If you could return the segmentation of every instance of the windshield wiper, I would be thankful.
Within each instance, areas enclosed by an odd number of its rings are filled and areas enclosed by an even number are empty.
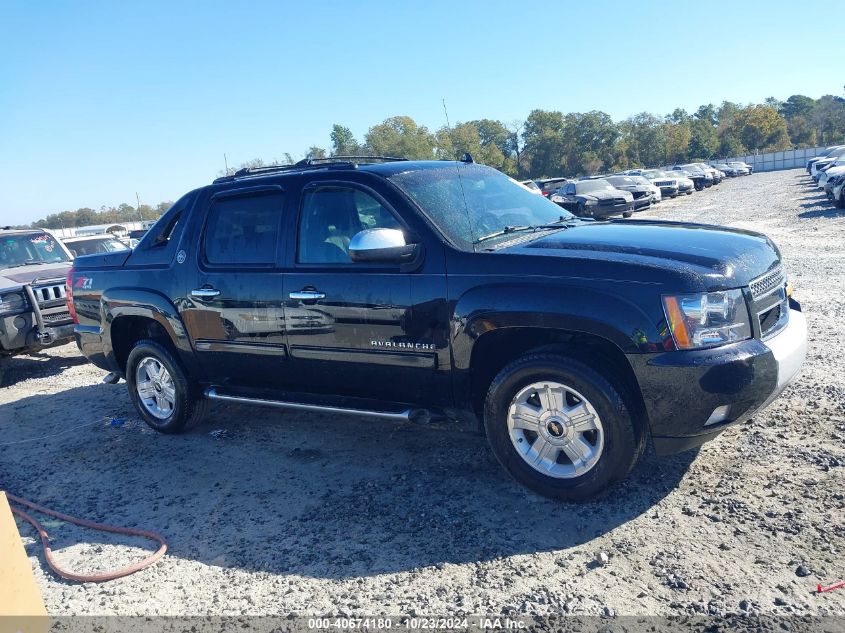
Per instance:
[[[506,226],[501,230],[477,238],[473,244],[477,244],[490,239],[518,232],[525,232],[530,231],[535,232],[541,230],[566,229],[574,226],[581,221],[593,221],[593,219],[581,218],[575,216],[569,217],[560,215],[559,219],[551,223],[538,225]]]
[[[506,226],[501,230],[477,238],[473,243],[476,244],[501,236],[524,231],[532,231],[537,229],[539,227],[532,225],[526,225],[522,226]]]

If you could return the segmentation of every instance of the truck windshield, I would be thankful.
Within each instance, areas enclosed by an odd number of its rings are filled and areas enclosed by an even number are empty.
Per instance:
[[[419,205],[432,222],[456,244],[469,249],[479,238],[514,227],[539,226],[574,218],[571,214],[544,197],[536,195],[515,183],[508,177],[492,168],[474,164],[463,164],[445,163],[443,167],[416,170],[399,173],[388,178]]]
[[[62,262],[68,261],[68,257],[57,241],[50,234],[40,231],[31,233],[11,234],[0,236],[0,268],[10,268],[31,265]]]

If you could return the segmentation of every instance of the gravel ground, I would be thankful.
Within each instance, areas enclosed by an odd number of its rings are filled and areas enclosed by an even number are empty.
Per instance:
[[[452,431],[325,416],[241,408],[214,407],[209,423],[183,436],[163,436],[148,429],[134,413],[124,385],[100,385],[101,372],[81,359],[72,345],[6,361],[0,380],[0,488],[70,513],[100,521],[156,529],[168,538],[170,553],[155,566],[133,576],[100,585],[67,583],[48,571],[30,525],[18,522],[50,614],[238,615],[243,614],[545,614],[666,615],[735,613],[845,615],[845,589],[815,596],[815,584],[843,579],[845,480],[845,214],[826,202],[800,169],[738,178],[639,215],[725,224],[767,232],[778,244],[811,324],[811,349],[802,375],[765,413],[694,452],[668,458],[648,458],[605,500],[580,506],[552,502],[525,491],[500,470],[481,438]],[[47,520],[59,560],[71,568],[90,571],[127,564],[143,554],[143,541],[106,536]],[[119,427],[108,422],[114,416],[127,420]]]

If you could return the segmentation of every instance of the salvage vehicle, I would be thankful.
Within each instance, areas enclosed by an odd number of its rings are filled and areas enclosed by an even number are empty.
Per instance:
[[[727,164],[737,170],[738,175],[742,176],[747,175],[751,175],[753,172],[753,166],[746,163],[742,161],[728,161]]]
[[[725,174],[725,176],[731,178],[736,177],[740,175],[737,168],[731,166],[725,163],[712,163],[711,166]]]
[[[651,202],[654,204],[661,202],[663,197],[661,188],[657,186],[644,176],[640,175],[632,175],[631,177],[636,184],[647,186],[651,194]]]
[[[34,351],[73,340],[73,323],[65,300],[65,279],[73,257],[50,231],[41,229],[25,230],[15,230],[8,227],[0,229],[0,358]]]
[[[542,195],[548,198],[555,193],[566,184],[573,181],[567,178],[553,178],[549,179],[543,179],[535,181],[540,188]]]
[[[662,170],[654,169],[642,170],[642,175],[656,186],[660,188],[662,198],[676,198],[679,194],[679,183],[675,172],[670,173]],[[690,180],[690,187],[692,185]]]
[[[832,200],[837,208],[845,208],[845,175],[838,177],[832,189],[831,194]]]
[[[682,171],[685,177],[693,181],[695,190],[697,191],[701,191],[705,188],[713,185],[712,179],[709,175],[694,164],[687,164],[683,165],[676,165],[671,168],[672,171]]]
[[[64,244],[70,251],[74,257],[101,253],[105,253],[126,250],[130,248],[129,244],[110,234],[94,235],[65,238],[62,240]]]
[[[763,234],[714,226],[652,220],[598,220],[579,218],[466,156],[463,161],[415,161],[352,157],[302,161],[294,165],[243,169],[184,195],[132,250],[76,258],[67,279],[78,348],[114,382],[125,377],[134,407],[151,428],[164,433],[179,433],[202,419],[209,402],[243,403],[303,411],[439,424],[467,424],[484,432],[497,459],[516,480],[545,496],[574,501],[590,499],[626,476],[649,445],[662,454],[692,449],[762,410],[789,384],[803,363],[807,344],[806,320],[792,293],[778,247]],[[261,330],[225,328],[228,310],[265,316]],[[300,333],[288,323],[290,312],[312,315],[327,326]]]
[[[653,189],[650,183],[646,184],[639,183],[635,181],[633,176],[617,175],[613,175],[603,178],[615,188],[620,190],[629,192],[633,197],[633,207],[634,211],[640,211],[650,208],[653,194]]]
[[[537,195],[543,195],[542,189],[538,185],[535,181],[531,180],[525,180],[523,181],[519,181],[519,185],[520,184],[526,187],[533,193]]]
[[[845,149],[845,146],[838,145],[828,147],[820,154],[808,160],[806,167],[808,174],[812,175],[812,167],[817,161],[822,160],[833,154],[839,150]]]
[[[615,215],[620,214],[624,217],[629,217],[633,214],[634,206],[634,199],[633,194],[615,188],[608,180],[601,178],[591,178],[568,183],[548,199],[579,217],[587,217],[602,219]]]

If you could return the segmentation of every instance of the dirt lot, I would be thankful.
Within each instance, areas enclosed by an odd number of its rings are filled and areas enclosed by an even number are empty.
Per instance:
[[[662,459],[650,457],[604,501],[579,506],[555,503],[527,492],[503,474],[480,437],[432,429],[326,416],[218,407],[207,424],[183,436],[162,436],[148,429],[133,412],[124,384],[100,385],[101,371],[84,362],[72,345],[7,362],[0,389],[0,487],[60,510],[102,521],[158,529],[170,542],[170,554],[152,568],[125,579],[95,586],[63,582],[46,569],[41,551],[28,524],[19,524],[50,614],[499,614],[504,613],[659,614],[792,613],[845,615],[845,589],[814,596],[815,583],[844,579],[845,564],[845,215],[824,200],[801,170],[738,178],[687,198],[666,202],[641,215],[719,223],[767,232],[781,247],[788,270],[811,322],[811,350],[802,376],[763,415],[695,452]],[[73,568],[90,570],[126,564],[142,554],[134,541],[107,537],[48,521],[60,561]],[[127,420],[121,427],[108,423],[113,415]]]

